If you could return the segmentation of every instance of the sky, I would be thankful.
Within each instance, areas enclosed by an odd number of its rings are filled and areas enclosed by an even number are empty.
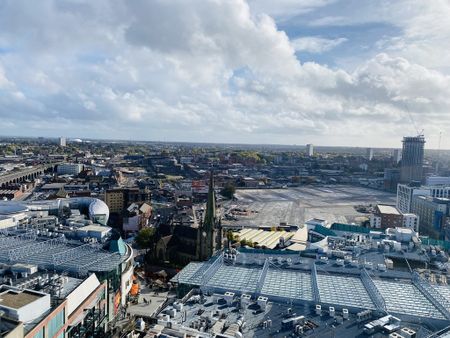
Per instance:
[[[2,0],[0,4],[0,135],[41,136],[137,140],[234,143],[305,144],[351,146],[400,147],[402,137],[424,133],[427,141],[426,148],[438,148],[440,132],[442,149],[450,147],[450,0],[189,0],[42,0],[38,1]]]

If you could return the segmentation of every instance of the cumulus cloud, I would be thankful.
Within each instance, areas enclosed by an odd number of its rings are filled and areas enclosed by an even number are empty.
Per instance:
[[[100,0],[96,1],[45,0],[36,5],[23,1],[3,2],[0,14],[0,133],[39,135],[47,134],[86,137],[164,140],[235,142],[345,144],[398,146],[401,136],[415,132],[408,122],[407,108],[425,130],[435,133],[449,118],[450,79],[446,72],[401,54],[390,40],[378,41],[379,54],[361,61],[354,70],[331,68],[317,62],[301,62],[301,50],[313,53],[332,52],[337,45],[351,43],[344,38],[334,38],[305,36],[292,40],[277,25],[277,18],[310,13],[335,1],[282,1],[281,12],[266,2],[247,4],[244,0],[210,1],[201,0],[151,1]],[[414,27],[423,19],[418,18],[398,41],[408,46],[411,38],[418,40]]]
[[[317,53],[321,53],[326,52],[334,48],[347,41],[347,39],[345,38],[330,39],[319,37],[301,37],[303,38],[298,38],[291,41],[292,44],[295,50],[301,52]]]

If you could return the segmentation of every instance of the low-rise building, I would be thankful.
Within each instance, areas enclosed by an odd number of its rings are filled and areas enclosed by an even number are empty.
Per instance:
[[[60,175],[76,175],[80,174],[83,170],[84,167],[83,164],[75,163],[64,163],[57,166],[57,174]]]
[[[399,227],[403,226],[403,215],[395,206],[378,204],[375,208],[375,210],[370,219],[371,227],[376,228],[383,228],[381,229]]]
[[[419,232],[419,220],[420,220],[419,216],[413,213],[404,213],[403,216],[403,227],[412,229],[413,230],[416,232]]]

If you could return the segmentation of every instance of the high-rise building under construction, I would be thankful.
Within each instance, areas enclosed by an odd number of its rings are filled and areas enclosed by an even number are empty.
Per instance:
[[[423,170],[424,152],[424,148],[425,140],[423,135],[419,135],[414,137],[404,137],[403,140],[402,158],[401,162],[400,181],[402,183],[408,183],[412,181],[416,181],[423,182]]]

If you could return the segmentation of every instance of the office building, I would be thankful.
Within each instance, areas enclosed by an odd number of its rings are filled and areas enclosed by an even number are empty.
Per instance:
[[[112,189],[105,192],[105,202],[107,205],[111,213],[122,213],[126,207],[124,205],[124,194],[123,189]]]
[[[419,223],[420,217],[417,215],[413,213],[405,213],[401,216],[403,216],[403,227],[405,228],[409,228],[415,231],[415,232],[419,232]]]
[[[64,137],[60,137],[59,140],[59,144],[61,147],[65,147],[66,145],[66,138]]]
[[[394,149],[393,154],[393,161],[396,165],[397,164],[401,161],[402,155],[402,153],[401,149]]]
[[[413,183],[411,184],[399,184],[397,188],[397,202],[396,207],[403,213],[407,213],[411,212],[411,204],[413,197],[417,195],[426,196],[430,196],[436,198],[450,198],[450,185],[442,185],[426,186],[422,186],[418,184]]]
[[[400,183],[408,183],[414,181],[422,182],[423,178],[424,145],[425,141],[423,134],[415,137],[404,137],[403,142],[400,179]]]
[[[411,210],[420,217],[421,232],[434,237],[440,238],[445,236],[445,232],[449,221],[450,211],[450,199],[446,198],[435,198],[431,196],[423,196],[417,195],[412,198]]]
[[[373,159],[374,153],[374,152],[373,148],[367,148],[366,152],[366,156],[369,161]]]
[[[312,156],[314,155],[314,148],[313,144],[307,144],[306,147],[306,154],[311,157]]]
[[[83,170],[84,167],[83,164],[75,163],[64,163],[57,166],[57,174],[60,175],[76,175],[80,174]]]
[[[127,208],[133,203],[151,203],[151,190],[146,187],[142,189],[138,188],[120,188],[107,190],[105,194],[105,202],[109,209],[111,213],[117,213],[119,214],[124,213]]]
[[[384,183],[384,189],[389,191],[393,191],[395,192],[400,179],[400,169],[398,168],[385,168],[384,171],[384,179],[383,177]]]
[[[441,185],[445,185],[450,186],[450,177],[432,176],[430,176],[426,178],[426,185],[428,186]]]

